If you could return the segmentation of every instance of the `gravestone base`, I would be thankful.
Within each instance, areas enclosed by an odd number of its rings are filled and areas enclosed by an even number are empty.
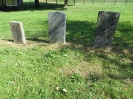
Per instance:
[[[120,15],[120,13],[116,12],[111,12],[99,11],[98,15],[97,24],[96,30],[94,35],[94,39],[93,46],[98,48],[98,47],[102,48],[100,47],[105,47],[112,46],[112,42],[114,38],[115,33],[117,26]]]
[[[22,22],[20,22],[10,21],[9,23],[10,25],[13,38],[14,42],[17,44],[25,44],[26,42],[24,31]]]

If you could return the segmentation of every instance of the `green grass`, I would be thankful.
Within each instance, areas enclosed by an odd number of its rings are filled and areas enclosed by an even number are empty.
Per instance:
[[[0,12],[0,52],[0,99],[65,99],[132,99],[133,95],[133,54],[132,56],[133,51],[132,46],[133,48],[133,12],[132,5],[97,5],[86,5],[68,6],[67,8],[63,8],[62,5],[40,5],[43,7],[37,8],[32,8],[33,5],[27,4],[18,11],[6,12]],[[113,44],[114,48],[112,49],[109,48],[105,49],[96,49],[92,47],[93,37],[95,31],[97,20],[98,10],[114,11],[122,13],[121,14],[118,26],[116,32]],[[66,13],[67,31],[66,39],[67,43],[65,44],[48,44],[48,13],[52,11],[60,11]],[[9,24],[9,21],[19,21],[23,23],[27,44],[21,45],[14,44],[13,41]],[[63,91],[65,88],[67,92]]]

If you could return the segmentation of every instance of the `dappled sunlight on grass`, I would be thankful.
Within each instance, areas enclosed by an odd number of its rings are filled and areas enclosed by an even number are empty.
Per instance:
[[[118,26],[115,38],[114,39],[115,44],[116,46],[119,45],[119,47],[124,48],[129,48],[133,47],[133,40],[132,42],[133,34],[133,24],[131,22],[127,21],[128,22],[120,22],[118,25]]]
[[[87,42],[85,43],[88,43],[88,45],[91,45],[93,40],[94,31],[95,27],[95,24],[91,22],[87,21],[74,21],[68,20],[67,23],[67,31],[68,31],[66,35],[67,37],[66,41],[67,40],[69,42],[83,43]]]

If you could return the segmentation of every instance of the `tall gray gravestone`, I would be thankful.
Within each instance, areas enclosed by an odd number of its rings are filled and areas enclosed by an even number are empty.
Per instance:
[[[49,13],[48,14],[48,19],[49,33],[49,42],[52,43],[65,43],[66,35],[66,14],[65,14],[61,12],[51,12]]]
[[[10,21],[9,24],[10,24],[11,30],[13,37],[14,42],[18,44],[22,44],[26,43],[26,41],[24,31],[22,22]]]
[[[96,47],[104,47],[111,46],[112,44],[112,42],[114,38],[114,36],[117,26],[120,15],[120,13],[116,12],[111,12],[99,11],[98,15],[97,24],[96,30],[94,35],[94,39],[93,46]]]

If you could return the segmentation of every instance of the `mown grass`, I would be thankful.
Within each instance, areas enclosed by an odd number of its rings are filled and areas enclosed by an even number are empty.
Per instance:
[[[39,8],[33,8],[32,5],[27,4],[18,11],[8,12],[0,12],[0,20],[1,18],[0,27],[0,91],[0,99],[11,99],[15,98],[22,99],[83,99],[132,99],[133,83],[133,57],[132,53],[133,41],[132,43],[133,34],[132,36],[133,30],[133,12],[132,5],[86,5],[68,6],[67,8],[63,8],[62,5],[55,6],[51,5],[43,5]],[[113,11],[120,12],[121,14],[119,22],[115,36],[113,44],[114,48],[100,49],[96,49],[92,47],[93,37],[95,31],[97,19],[97,15],[99,10]],[[48,37],[48,13],[52,11],[61,11],[66,13],[67,19],[66,18],[67,25],[66,44],[49,44]],[[27,40],[27,44],[21,45],[14,44],[13,41],[9,25],[9,21],[19,21],[23,22],[25,34]],[[62,90],[66,88],[66,91]]]

